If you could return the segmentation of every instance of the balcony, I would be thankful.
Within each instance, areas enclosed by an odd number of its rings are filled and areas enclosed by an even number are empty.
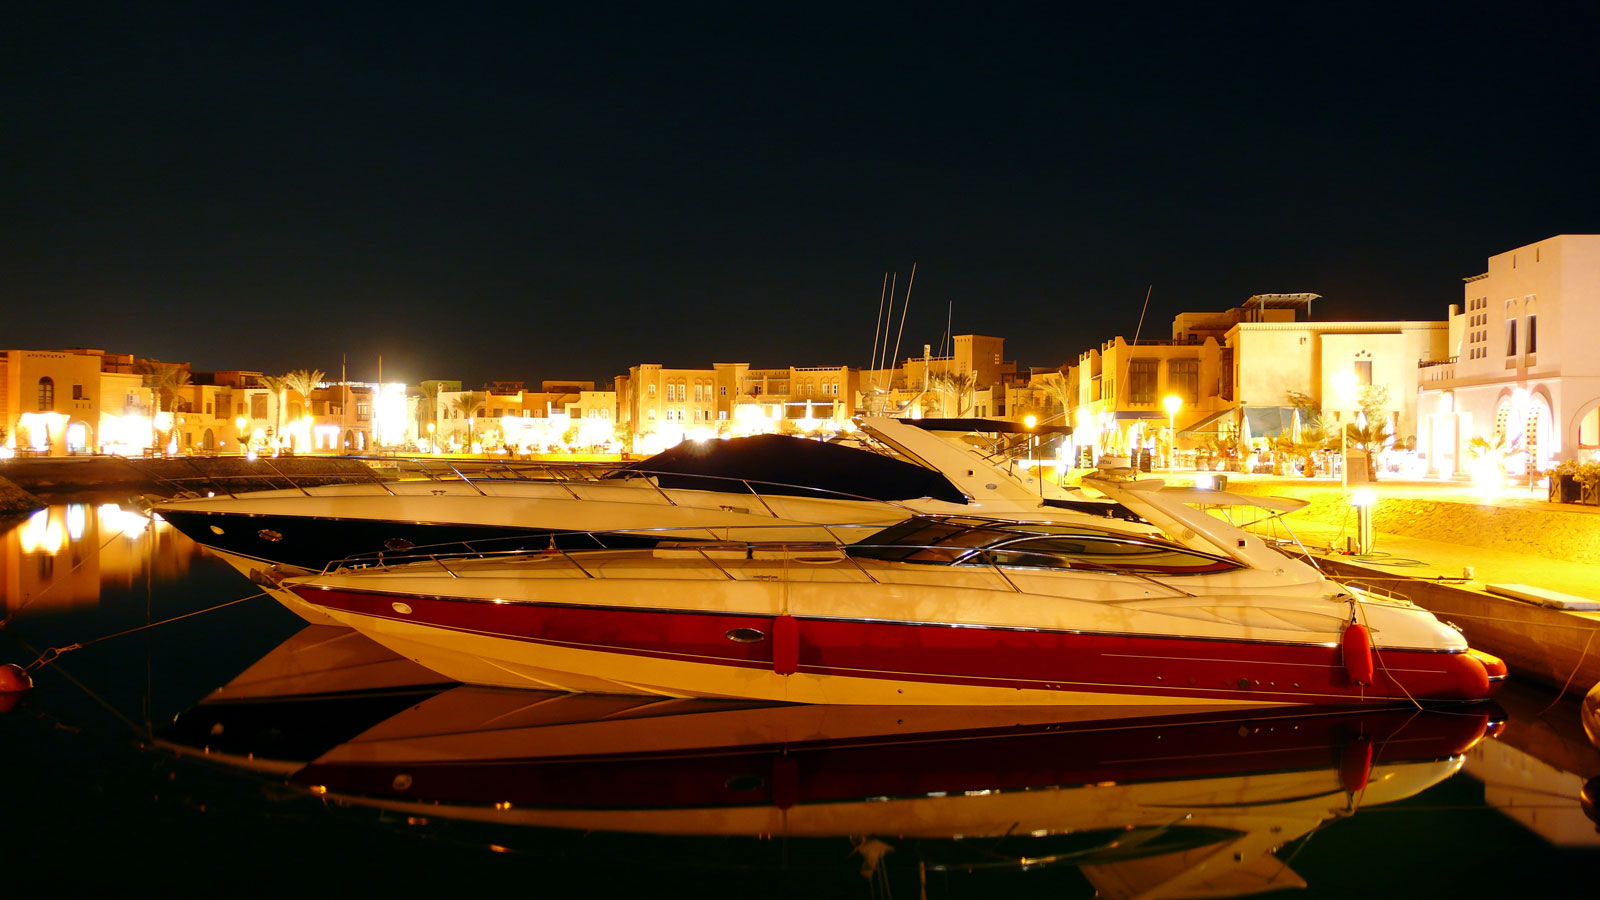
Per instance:
[[[1437,382],[1454,380],[1457,357],[1453,356],[1443,360],[1424,360],[1418,362],[1418,376],[1420,382]]]

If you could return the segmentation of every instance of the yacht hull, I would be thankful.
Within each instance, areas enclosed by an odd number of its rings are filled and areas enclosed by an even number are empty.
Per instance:
[[[737,698],[827,704],[1169,706],[1364,705],[1416,701],[1455,702],[1486,699],[1496,687],[1483,663],[1467,652],[1382,649],[1373,685],[1353,683],[1336,640],[1296,642],[851,618],[752,614],[720,611],[474,600],[296,584],[291,587],[306,603],[422,665],[458,681],[496,686],[687,697]]]

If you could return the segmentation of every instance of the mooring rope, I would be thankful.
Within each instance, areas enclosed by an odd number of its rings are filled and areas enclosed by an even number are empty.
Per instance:
[[[35,661],[24,667],[24,671],[32,671],[53,663],[66,653],[85,648],[104,641],[168,624],[231,606],[268,595],[263,591],[251,595],[206,608],[89,640],[58,647],[47,648]]]

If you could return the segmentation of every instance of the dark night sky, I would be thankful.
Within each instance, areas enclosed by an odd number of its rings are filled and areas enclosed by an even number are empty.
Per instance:
[[[884,272],[919,266],[902,356],[938,341],[952,300],[956,331],[998,334],[1022,365],[1056,365],[1117,332],[1132,336],[1147,285],[1155,285],[1145,334],[1164,337],[1176,311],[1226,308],[1257,292],[1317,291],[1316,318],[1440,318],[1487,256],[1557,233],[1600,231],[1595,4],[1332,6],[1076,4],[875,7],[570,4],[321,4],[90,4],[7,2],[0,19],[0,345],[29,348],[91,346],[219,368],[336,370],[347,352],[353,377],[372,378],[381,352],[387,379],[606,378],[632,364],[865,365]]]

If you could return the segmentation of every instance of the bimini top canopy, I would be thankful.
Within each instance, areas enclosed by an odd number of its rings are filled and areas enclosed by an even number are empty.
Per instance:
[[[812,440],[776,435],[762,435],[724,440],[688,441],[632,465],[610,477],[624,477],[630,473],[656,475],[661,488],[745,492],[752,488],[759,493],[798,496],[840,496],[892,501],[928,498],[966,505],[968,499],[947,479],[935,471],[867,451]]]
[[[979,418],[927,418],[917,419],[904,418],[895,420],[904,424],[932,431],[950,431],[1007,434],[1039,434],[1044,435],[1071,434],[1073,429],[1066,425],[1052,425],[1040,424],[1031,429],[1021,423],[1003,420]]]

